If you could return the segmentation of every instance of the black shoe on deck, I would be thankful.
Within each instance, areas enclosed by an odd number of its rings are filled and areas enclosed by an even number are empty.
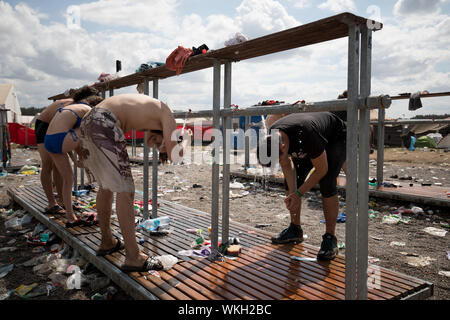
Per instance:
[[[337,242],[337,238],[333,235],[327,233],[322,236],[323,240],[319,251],[317,257],[320,260],[333,260],[336,256],[338,252]]]
[[[273,244],[282,244],[291,242],[295,242],[299,243],[303,241],[303,232],[300,226],[294,225],[296,224],[291,223],[289,227],[285,229],[276,236],[271,238]]]

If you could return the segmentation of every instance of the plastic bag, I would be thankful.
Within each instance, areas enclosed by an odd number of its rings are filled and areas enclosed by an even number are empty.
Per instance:
[[[155,257],[155,259],[160,261],[163,266],[164,271],[165,270],[168,270],[172,268],[178,261],[178,260],[179,259],[172,255],[161,255],[163,256],[159,256]]]

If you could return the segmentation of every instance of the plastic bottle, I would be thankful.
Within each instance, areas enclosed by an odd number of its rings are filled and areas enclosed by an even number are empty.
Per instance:
[[[169,225],[171,218],[168,216],[165,216],[156,218],[152,219],[149,219],[144,221],[140,224],[140,228],[142,228],[148,231],[154,231],[160,229],[158,228],[163,228]]]

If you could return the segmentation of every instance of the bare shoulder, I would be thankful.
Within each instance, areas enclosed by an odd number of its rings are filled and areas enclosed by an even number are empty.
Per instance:
[[[66,106],[72,103],[73,103],[73,99],[58,99],[60,100],[56,100],[47,107],[47,109],[52,109],[59,108],[61,105]]]

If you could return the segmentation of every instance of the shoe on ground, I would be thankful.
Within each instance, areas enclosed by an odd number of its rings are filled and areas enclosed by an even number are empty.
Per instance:
[[[320,249],[318,253],[317,258],[319,260],[333,260],[336,256],[338,254],[337,239],[335,236],[328,233],[327,233],[322,236],[322,238],[323,238]]]
[[[280,232],[277,236],[271,238],[273,244],[283,244],[292,242],[296,242],[299,243],[303,241],[303,231],[300,226],[294,225],[296,224],[291,223],[289,227]]]

